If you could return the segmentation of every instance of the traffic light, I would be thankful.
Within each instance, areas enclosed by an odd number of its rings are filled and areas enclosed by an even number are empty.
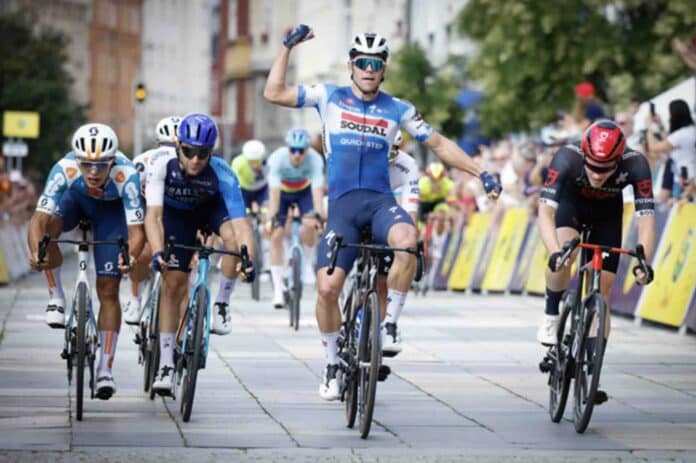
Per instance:
[[[143,103],[145,100],[147,96],[147,91],[144,84],[140,82],[136,85],[135,94],[135,98],[138,103]]]

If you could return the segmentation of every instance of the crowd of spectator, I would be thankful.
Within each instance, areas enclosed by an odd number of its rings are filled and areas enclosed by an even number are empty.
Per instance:
[[[17,170],[12,170],[6,171],[4,160],[0,155],[0,228],[8,223],[16,225],[20,225],[27,222],[31,216],[36,205],[37,197],[36,189],[33,183],[23,175],[21,171]]]

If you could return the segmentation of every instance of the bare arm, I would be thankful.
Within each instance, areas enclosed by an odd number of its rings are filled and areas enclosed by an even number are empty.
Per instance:
[[[145,219],[145,231],[147,236],[147,240],[151,247],[153,254],[164,250],[164,232],[162,222],[163,206],[148,206]]]
[[[37,259],[39,242],[47,231],[47,227],[52,215],[39,211],[35,211],[31,219],[29,224],[27,238],[30,251],[30,262],[33,268],[37,268]]]
[[[323,209],[323,186],[318,188],[312,188],[312,196],[314,211],[318,213],[322,217],[326,217],[325,213]]]
[[[298,96],[298,87],[294,85],[287,85],[285,81],[290,51],[284,46],[282,46],[272,66],[267,79],[263,95],[270,102],[279,105],[289,107],[296,107]]]
[[[268,217],[272,218],[278,213],[280,200],[280,188],[276,187],[270,187],[269,190],[269,194]]]
[[[556,209],[546,204],[541,203],[539,206],[537,222],[542,240],[549,254],[552,254],[561,250],[561,246],[558,240],[556,232],[555,216],[556,212]]]
[[[129,251],[131,255],[136,259],[141,253],[145,243],[145,231],[143,225],[129,225],[128,228],[128,237]]]
[[[249,259],[254,262],[256,250],[254,246],[254,241],[253,232],[250,224],[246,217],[231,219],[232,226],[234,230],[235,238],[239,246],[246,245],[249,255]],[[260,272],[260,269],[256,270]]]
[[[454,167],[478,177],[482,172],[481,168],[456,144],[442,135],[438,132],[433,132],[423,143],[431,150],[435,153],[435,155],[447,165]]]
[[[647,147],[649,152],[653,155],[660,153],[668,152],[673,149],[673,145],[667,140],[658,140],[655,136],[652,131],[648,130],[647,133]]]
[[[647,263],[651,262],[653,256],[655,244],[655,219],[654,215],[650,215],[646,216],[641,216],[637,218],[638,239],[638,243],[643,245]]]

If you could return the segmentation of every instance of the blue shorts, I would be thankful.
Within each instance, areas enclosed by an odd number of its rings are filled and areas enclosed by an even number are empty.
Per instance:
[[[176,208],[165,203],[163,207],[163,215],[162,219],[164,231],[165,245],[169,237],[174,237],[176,244],[191,246],[196,244],[196,235],[198,230],[207,227],[213,232],[219,235],[220,226],[230,219],[229,213],[222,197],[218,194],[213,200],[192,210]],[[172,263],[168,264],[169,269],[176,270],[188,273],[190,271],[189,267],[194,251],[174,248],[172,255]]]
[[[68,189],[63,195],[54,214],[64,220],[63,231],[69,231],[75,228],[79,223],[80,219],[85,218],[89,219],[92,225],[93,240],[115,240],[119,238],[128,239],[128,232],[123,204],[121,200],[104,201],[73,192]],[[114,245],[101,245],[92,247],[97,277],[121,278],[121,274],[118,268],[118,262],[119,248]]]
[[[343,235],[343,243],[360,243],[361,230],[370,226],[373,241],[382,244],[387,244],[388,233],[392,226],[401,223],[413,224],[409,214],[398,205],[393,195],[362,189],[351,191],[335,200],[329,201],[328,209],[329,213],[328,222],[323,236],[319,244],[317,263],[318,268],[327,267],[330,263],[330,249],[335,235]],[[341,248],[336,264],[348,274],[357,256],[358,250],[351,248]]]
[[[240,187],[245,206],[250,211],[254,202],[260,207],[269,200],[269,196],[268,189],[268,185],[263,186],[260,190],[252,191],[241,188]]]
[[[293,193],[281,192],[279,209],[277,215],[278,223],[282,225],[286,221],[288,210],[293,203],[297,203],[300,209],[301,216],[302,215],[309,213],[313,211],[313,204],[311,186],[309,186],[301,190]]]

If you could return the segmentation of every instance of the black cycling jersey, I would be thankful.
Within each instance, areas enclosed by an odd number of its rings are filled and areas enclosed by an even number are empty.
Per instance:
[[[654,211],[654,204],[651,171],[646,158],[639,152],[627,149],[619,160],[617,168],[601,187],[592,187],[584,168],[584,155],[578,145],[567,145],[560,148],[553,157],[541,195],[539,202],[557,208],[560,202],[566,200],[578,203],[586,203],[608,212],[621,211],[615,207],[622,207],[622,189],[628,185],[632,185],[634,190],[636,215],[652,215]]]

